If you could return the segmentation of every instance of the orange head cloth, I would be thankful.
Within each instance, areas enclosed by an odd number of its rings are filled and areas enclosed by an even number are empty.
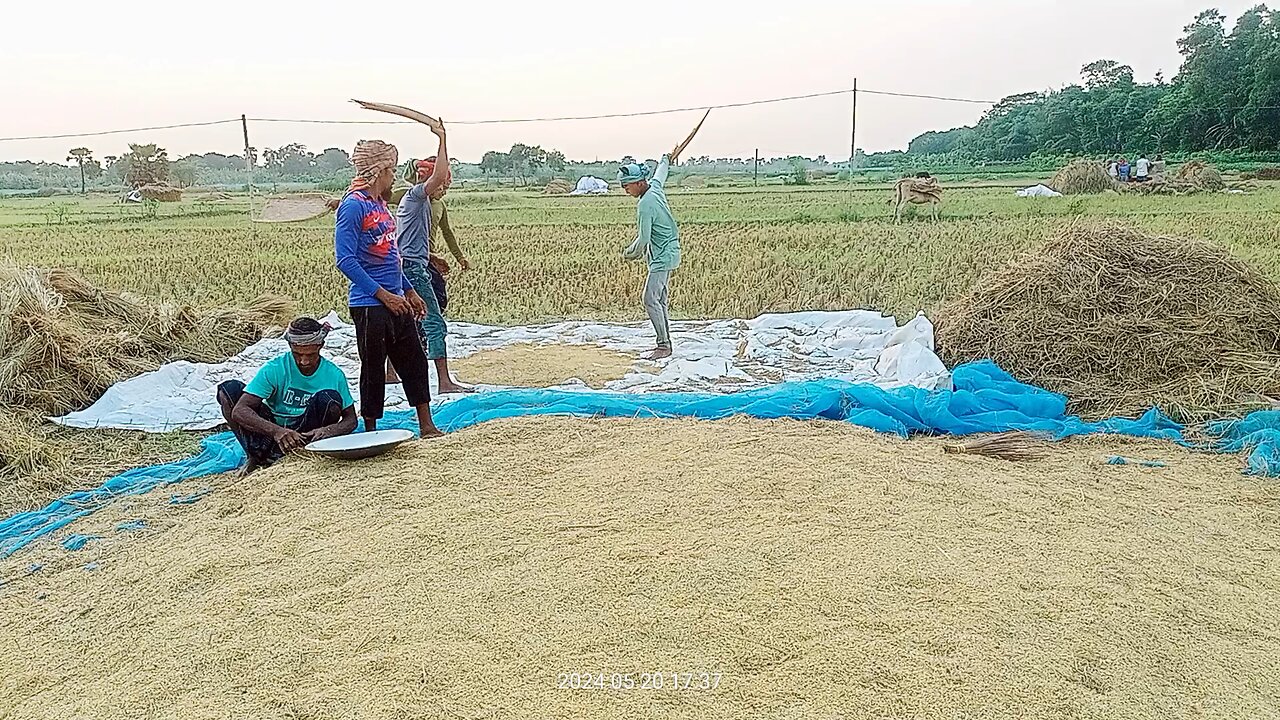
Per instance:
[[[417,178],[418,182],[423,182],[428,179],[434,171],[436,164],[435,160],[428,159],[426,160],[420,160],[416,162],[417,172]],[[444,185],[447,189],[451,183],[451,169],[446,172],[446,176]]]

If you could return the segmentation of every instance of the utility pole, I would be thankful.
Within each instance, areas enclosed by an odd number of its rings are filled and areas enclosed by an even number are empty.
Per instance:
[[[852,171],[856,157],[856,135],[857,113],[857,100],[858,94],[856,76],[853,80],[852,103],[851,132],[851,151],[849,164]]]
[[[243,113],[241,117],[244,145],[245,162],[247,175],[247,187],[249,202],[249,215],[251,227],[253,227],[252,222],[254,208],[253,201],[253,162],[249,140],[246,115]]]
[[[756,147],[754,157],[754,169],[753,186],[758,186],[759,153],[759,149]]]

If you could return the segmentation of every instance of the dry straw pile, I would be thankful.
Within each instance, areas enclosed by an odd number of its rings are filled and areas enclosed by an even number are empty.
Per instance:
[[[1192,453],[1165,443],[1092,440],[1056,445],[1044,460],[1023,463],[943,453],[937,439],[902,441],[836,422],[520,419],[488,423],[359,464],[293,460],[239,483],[226,476],[187,483],[178,492],[218,488],[195,505],[169,505],[172,488],[117,502],[76,524],[73,532],[103,536],[75,554],[52,543],[0,562],[0,704],[15,718],[135,718],[139,708],[164,707],[168,717],[202,718],[919,718],[1175,718],[1212,695],[1212,717],[1253,718],[1273,715],[1280,684],[1274,629],[1280,625],[1274,527],[1262,512],[1280,500],[1276,483],[1242,483],[1232,457]],[[716,689],[640,689],[640,673],[720,673]],[[561,673],[605,673],[605,690],[562,690]],[[1109,453],[1165,459],[1165,470],[1105,466]],[[633,689],[608,690],[614,674],[632,674]],[[118,524],[139,518],[145,529],[121,533]]]
[[[1100,194],[1108,190],[1116,190],[1121,186],[1109,176],[1105,167],[1099,163],[1086,159],[1080,159],[1072,162],[1058,171],[1049,183],[1050,187],[1064,195]]]
[[[154,184],[141,186],[138,189],[144,199],[162,202],[177,202],[182,200],[182,190],[171,186]]]
[[[543,189],[543,193],[549,195],[560,195],[570,193],[574,188],[574,184],[567,180],[561,178],[557,178],[550,181]]]
[[[1068,228],[1042,248],[981,279],[968,293],[944,305],[937,318],[938,349],[948,363],[990,358],[1022,380],[1064,393],[1072,400],[1074,409],[1090,416],[1139,413],[1154,405],[1185,419],[1241,410],[1280,390],[1280,287],[1219,247],[1201,241],[1149,236],[1118,225],[1077,225]]]
[[[1143,183],[1135,183],[1125,186],[1126,191],[1147,195],[1189,195],[1207,192],[1218,192],[1228,188],[1220,172],[1216,167],[1197,160],[1193,160],[1182,165],[1174,176],[1167,180],[1154,180]]]
[[[1174,184],[1181,184],[1204,191],[1214,192],[1223,190],[1226,185],[1220,172],[1217,168],[1202,161],[1194,160],[1182,165],[1174,176],[1172,182]]]
[[[278,297],[263,296],[246,308],[200,312],[186,306],[152,303],[132,295],[99,289],[71,272],[56,270],[45,273],[32,269],[2,268],[3,289],[0,293],[0,405],[19,410],[49,414],[81,409],[96,400],[111,384],[173,360],[215,361],[239,351],[262,336],[265,329],[285,323],[290,304]]]

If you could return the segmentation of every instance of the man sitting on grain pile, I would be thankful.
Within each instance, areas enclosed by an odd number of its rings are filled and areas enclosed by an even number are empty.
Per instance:
[[[335,364],[320,355],[329,327],[312,318],[303,317],[292,321],[285,335],[291,351],[266,362],[247,386],[237,379],[224,382],[217,387],[217,398],[224,417],[246,454],[248,461],[240,473],[247,474],[278,461],[285,453],[317,440],[349,434],[356,428],[356,413],[345,375]]]

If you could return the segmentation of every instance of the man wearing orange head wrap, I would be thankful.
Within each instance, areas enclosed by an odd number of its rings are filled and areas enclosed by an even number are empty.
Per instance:
[[[397,208],[398,241],[401,250],[405,275],[424,300],[426,311],[416,326],[426,357],[435,364],[439,393],[470,392],[474,389],[459,383],[450,376],[446,343],[447,326],[442,312],[448,298],[443,291],[443,273],[435,265],[445,263],[431,252],[436,229],[444,217],[442,197],[452,178],[445,147],[442,143],[438,155],[428,160],[410,163],[409,173],[416,184],[406,191]],[[451,247],[461,264],[465,263],[449,229],[447,233]]]
[[[455,234],[451,227],[444,197],[451,185],[451,172],[448,172],[443,186],[430,196],[430,204],[431,220],[429,229],[431,246],[430,268],[432,275],[432,284],[442,311],[447,311],[448,299],[445,277],[449,272],[449,265],[439,250],[438,240],[442,237],[463,271],[471,269],[471,263],[460,248]],[[436,165],[437,157],[433,156],[416,163],[418,182],[432,173]]]

